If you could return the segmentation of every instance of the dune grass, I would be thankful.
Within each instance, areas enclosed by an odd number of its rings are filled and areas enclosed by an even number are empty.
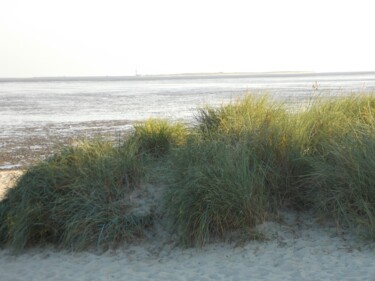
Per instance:
[[[342,98],[316,101],[304,112],[287,112],[282,105],[274,103],[264,97],[249,96],[242,100],[217,108],[206,108],[201,110],[197,118],[198,124],[195,132],[196,136],[183,147],[172,153],[171,169],[172,175],[168,176],[172,181],[170,191],[167,195],[169,212],[174,219],[174,228],[182,241],[188,245],[203,244],[211,237],[221,235],[226,231],[238,228],[252,226],[264,220],[278,209],[285,206],[302,210],[313,209],[317,217],[335,219],[341,226],[359,229],[369,237],[374,238],[375,207],[373,165],[375,161],[374,147],[375,139],[375,98],[370,95],[356,95]]]
[[[370,95],[358,95],[314,104],[310,110],[303,113],[299,116],[304,133],[300,143],[303,150],[303,159],[307,167],[306,171],[300,175],[299,192],[307,205],[312,207],[320,217],[328,217],[336,219],[338,224],[356,229],[363,235],[375,239],[375,176],[374,172],[375,166],[375,98]]]
[[[148,154],[154,157],[159,158],[167,154],[171,149],[174,146],[182,145],[186,138],[187,133],[187,129],[185,125],[181,123],[172,123],[166,120],[160,119],[150,119],[140,123],[135,124],[135,129],[134,133],[132,137],[133,141],[137,144],[139,152]]]
[[[250,96],[218,108],[207,107],[198,111],[195,125],[191,127],[158,119],[152,119],[135,125],[134,133],[122,144],[115,145],[105,141],[84,142],[75,147],[68,147],[50,158],[30,168],[0,204],[0,245],[8,245],[20,251],[28,246],[51,243],[63,248],[78,250],[94,247],[106,247],[142,237],[145,228],[151,226],[155,218],[151,212],[141,216],[133,212],[134,206],[128,195],[153,174],[153,178],[167,186],[162,204],[166,217],[170,222],[171,229],[184,245],[202,245],[231,231],[247,229],[273,217],[280,208],[288,207],[300,210],[313,210],[317,217],[336,220],[341,226],[356,229],[371,239],[375,239],[375,117],[375,98],[371,95],[360,95],[315,101],[305,111],[289,112],[282,104],[276,103],[266,97]]]
[[[171,170],[169,176],[169,188],[166,194],[166,208],[169,215],[173,220],[173,229],[184,245],[202,245],[209,241],[210,237],[223,236],[227,231],[239,229],[245,227],[251,227],[266,220],[269,207],[268,196],[270,191],[267,187],[267,175],[271,173],[270,168],[266,163],[261,163],[253,153],[251,146],[246,144],[238,145],[232,145],[222,141],[203,141],[199,139],[189,140],[188,146],[174,152],[170,159]]]
[[[167,196],[167,211],[173,219],[173,227],[184,244],[189,245],[204,245],[211,237],[222,236],[229,230],[234,230],[243,227],[252,227],[268,218],[269,214],[282,204],[289,191],[287,188],[291,179],[293,148],[289,128],[289,121],[286,111],[282,105],[271,102],[265,97],[257,97],[249,96],[241,100],[215,109],[211,108],[205,108],[200,111],[197,117],[197,125],[192,136],[188,140],[185,145],[173,151],[170,156],[170,172],[168,176],[170,182]]]
[[[310,203],[320,217],[332,217],[341,225],[348,226],[357,230],[363,235],[369,238],[375,239],[375,159],[375,139],[374,128],[372,128],[372,135],[370,138],[368,128],[358,128],[352,134],[339,142],[332,142],[325,144],[324,150],[327,152],[308,159],[311,169],[310,173],[304,175],[302,182],[310,188],[305,190],[305,194],[306,198],[310,198]]]
[[[296,139],[298,139],[304,154],[312,155],[316,153],[323,153],[323,149],[326,143],[333,140],[337,141],[344,140],[346,136],[356,130],[356,126],[363,124],[373,124],[373,113],[375,109],[375,99],[372,95],[360,94],[343,97],[337,97],[333,99],[318,99],[311,104],[307,110],[293,115],[297,129],[294,133]]]
[[[126,240],[141,235],[144,226],[150,223],[150,217],[136,217],[131,213],[132,206],[130,201],[126,199],[131,190],[138,187],[143,172],[141,163],[132,144],[128,142],[118,148],[109,142],[97,140],[93,142],[83,142],[74,147],[65,148],[60,152],[45,161],[30,168],[19,180],[16,187],[10,190],[5,200],[1,202],[2,212],[2,223],[0,227],[2,242],[17,250],[21,250],[28,246],[38,244],[53,243],[60,247],[79,250],[92,246],[100,246]]]

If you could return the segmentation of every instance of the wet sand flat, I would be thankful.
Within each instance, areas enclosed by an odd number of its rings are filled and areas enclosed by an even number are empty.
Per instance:
[[[114,141],[120,141],[125,138],[132,126],[130,121],[112,120],[114,121],[97,121],[74,123],[51,123],[40,126],[15,126],[0,133],[0,170],[19,169],[24,168],[37,161],[44,159],[48,156],[57,151],[63,146],[68,145],[75,141],[82,139],[91,139],[97,137],[104,137]]]

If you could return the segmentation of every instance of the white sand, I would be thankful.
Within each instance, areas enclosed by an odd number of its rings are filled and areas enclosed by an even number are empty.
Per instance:
[[[0,281],[33,280],[183,280],[339,280],[375,280],[375,245],[358,241],[348,233],[338,235],[335,226],[321,226],[311,221],[311,217],[307,215],[299,216],[294,213],[286,213],[286,223],[280,224],[269,222],[258,227],[271,239],[265,242],[252,241],[237,245],[228,243],[216,243],[208,245],[201,249],[182,249],[163,236],[157,237],[152,241],[108,251],[104,253],[86,252],[74,253],[66,251],[58,251],[51,248],[37,248],[29,250],[18,256],[13,255],[7,250],[0,250]]]
[[[7,189],[13,186],[13,185],[17,179],[23,172],[24,171],[18,170],[7,170],[5,171],[0,171],[0,200],[2,199]]]
[[[261,226],[272,240],[265,242],[248,242],[243,245],[237,246],[232,244],[218,243],[212,244],[200,249],[183,249],[168,243],[164,244],[160,241],[109,251],[99,255],[92,252],[73,253],[48,249],[32,249],[19,256],[12,255],[6,250],[0,251],[0,280],[8,281],[15,280],[168,280],[317,280],[375,280],[375,248],[358,242],[348,235],[337,236],[335,228],[321,227],[303,222],[299,224],[294,219],[294,226],[267,223]]]

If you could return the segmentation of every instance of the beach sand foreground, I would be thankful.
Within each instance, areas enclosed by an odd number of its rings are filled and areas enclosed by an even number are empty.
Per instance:
[[[375,280],[375,248],[365,242],[361,242],[347,233],[337,235],[337,229],[333,226],[322,226],[311,220],[310,216],[293,213],[285,215],[285,223],[280,224],[272,222],[263,223],[259,228],[270,239],[266,241],[250,241],[242,244],[224,243],[213,243],[201,248],[184,249],[169,240],[158,237],[147,242],[122,247],[99,254],[93,251],[79,252],[73,252],[57,250],[53,248],[33,248],[18,256],[14,255],[7,249],[0,250],[0,280],[8,281],[25,280],[111,280],[224,280],[358,280]],[[13,175],[20,175],[22,171],[0,171],[0,190],[9,185],[14,179]]]

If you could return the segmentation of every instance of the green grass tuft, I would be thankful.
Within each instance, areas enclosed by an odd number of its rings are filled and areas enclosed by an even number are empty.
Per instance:
[[[243,99],[216,109],[210,108],[202,109],[197,118],[198,123],[194,133],[188,140],[186,145],[175,150],[170,157],[170,172],[169,177],[171,181],[167,197],[167,209],[174,222],[173,227],[185,245],[204,245],[211,237],[222,236],[228,231],[236,230],[246,227],[252,227],[266,219],[268,215],[282,205],[288,196],[292,197],[290,185],[293,175],[293,159],[300,154],[294,150],[287,112],[282,105],[271,102],[265,97],[248,96]]]
[[[306,157],[307,162],[310,167],[310,171],[302,176],[301,185],[306,187],[302,189],[303,195],[319,216],[323,218],[329,217],[335,219],[339,225],[357,230],[363,235],[373,239],[375,238],[375,176],[374,172],[375,168],[375,123],[368,124],[369,119],[364,120],[355,118],[355,122],[352,125],[351,129],[343,135],[333,137],[322,142],[319,153]]]
[[[160,119],[150,119],[142,123],[135,124],[134,140],[137,144],[140,152],[148,154],[158,158],[167,154],[173,146],[182,145],[185,141],[187,130],[186,126],[181,123],[172,123],[166,120]]]
[[[120,147],[116,147],[109,142],[103,141],[84,142],[75,147],[68,147],[46,161],[32,167],[19,179],[17,186],[9,191],[5,200],[0,203],[2,210],[2,215],[5,219],[0,228],[2,242],[17,250],[21,250],[28,246],[39,244],[52,243],[65,248],[79,250],[94,246],[106,246],[142,235],[143,227],[151,222],[149,217],[138,217],[132,214],[132,204],[127,198],[132,189],[137,188],[142,174],[142,166],[137,157],[134,149],[126,143]]]
[[[249,226],[254,226],[267,218],[268,204],[268,193],[266,176],[269,168],[266,164],[260,163],[258,159],[252,155],[252,149],[247,145],[231,145],[221,141],[190,140],[187,146],[176,151],[171,158],[171,165],[173,165],[173,173],[170,180],[170,187],[166,195],[166,206],[168,213],[173,219],[173,228],[177,233],[181,241],[186,245],[202,245],[209,241],[212,236],[223,236],[227,231],[239,229]]]

